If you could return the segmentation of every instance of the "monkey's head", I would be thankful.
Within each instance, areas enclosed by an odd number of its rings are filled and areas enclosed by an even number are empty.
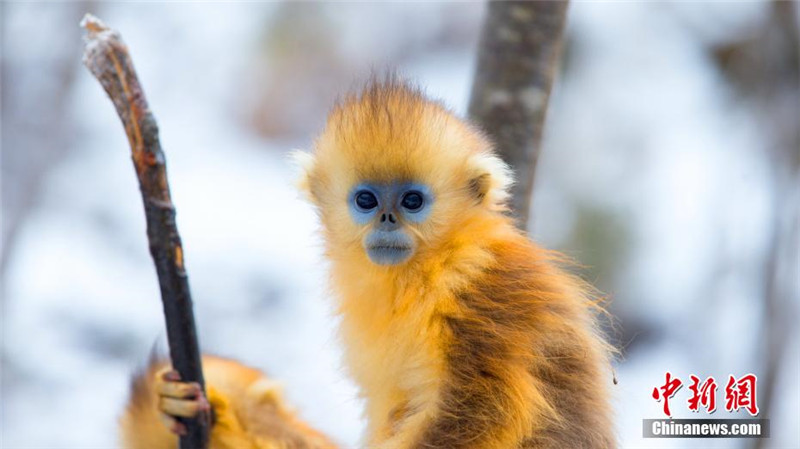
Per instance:
[[[417,90],[391,79],[382,83],[373,83],[358,95],[347,97],[334,108],[322,133],[315,142],[313,155],[300,153],[296,156],[305,170],[301,185],[317,208],[323,224],[329,255],[335,259],[346,257],[366,258],[373,264],[388,266],[405,264],[427,250],[436,249],[469,220],[478,214],[495,213],[503,208],[510,177],[506,165],[493,154],[490,143],[482,134],[439,104],[427,99]]]

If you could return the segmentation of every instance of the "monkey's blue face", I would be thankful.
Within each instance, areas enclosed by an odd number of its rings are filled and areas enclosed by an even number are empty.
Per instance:
[[[407,261],[415,252],[416,244],[408,228],[409,224],[420,223],[427,219],[433,203],[433,197],[428,186],[414,183],[397,183],[385,184],[361,183],[353,189],[349,197],[349,207],[351,215],[356,223],[371,227],[361,242],[370,260],[377,265],[396,265]]]

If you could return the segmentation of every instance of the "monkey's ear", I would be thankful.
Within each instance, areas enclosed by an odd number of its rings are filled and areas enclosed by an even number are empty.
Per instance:
[[[311,188],[310,179],[316,163],[315,157],[310,153],[300,150],[294,150],[290,152],[290,157],[296,167],[298,167],[300,173],[296,184],[298,188],[302,193],[306,199],[312,202],[316,201]]]
[[[469,185],[469,189],[479,203],[494,210],[504,210],[506,201],[509,196],[508,189],[513,181],[511,171],[507,165],[497,156],[489,152],[482,152],[471,156],[468,162],[470,175]]]

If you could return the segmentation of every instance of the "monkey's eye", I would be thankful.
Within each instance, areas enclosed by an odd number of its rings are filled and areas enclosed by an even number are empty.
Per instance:
[[[412,212],[417,211],[421,209],[424,203],[424,199],[421,193],[416,191],[412,191],[405,194],[402,199],[401,204],[402,207]]]
[[[365,190],[363,190],[358,192],[355,196],[355,202],[358,207],[359,208],[366,211],[374,209],[378,206],[378,201],[374,194]]]

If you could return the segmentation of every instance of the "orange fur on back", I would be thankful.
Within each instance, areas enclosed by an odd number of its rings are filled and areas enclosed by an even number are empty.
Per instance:
[[[609,348],[594,326],[596,307],[583,283],[557,267],[558,255],[539,248],[517,231],[503,211],[509,179],[505,165],[495,156],[486,137],[417,91],[394,81],[373,84],[360,95],[346,98],[332,113],[312,156],[301,155],[305,173],[302,184],[315,204],[324,228],[327,254],[332,263],[332,281],[342,319],[341,332],[345,344],[347,364],[366,401],[369,428],[364,445],[381,449],[422,448],[614,448],[608,393],[610,382]],[[348,214],[347,193],[360,182],[380,183],[411,182],[429,185],[435,199],[428,219],[421,223],[404,223],[416,240],[417,253],[400,266],[375,266],[367,257],[360,242],[369,225],[356,224]]]

